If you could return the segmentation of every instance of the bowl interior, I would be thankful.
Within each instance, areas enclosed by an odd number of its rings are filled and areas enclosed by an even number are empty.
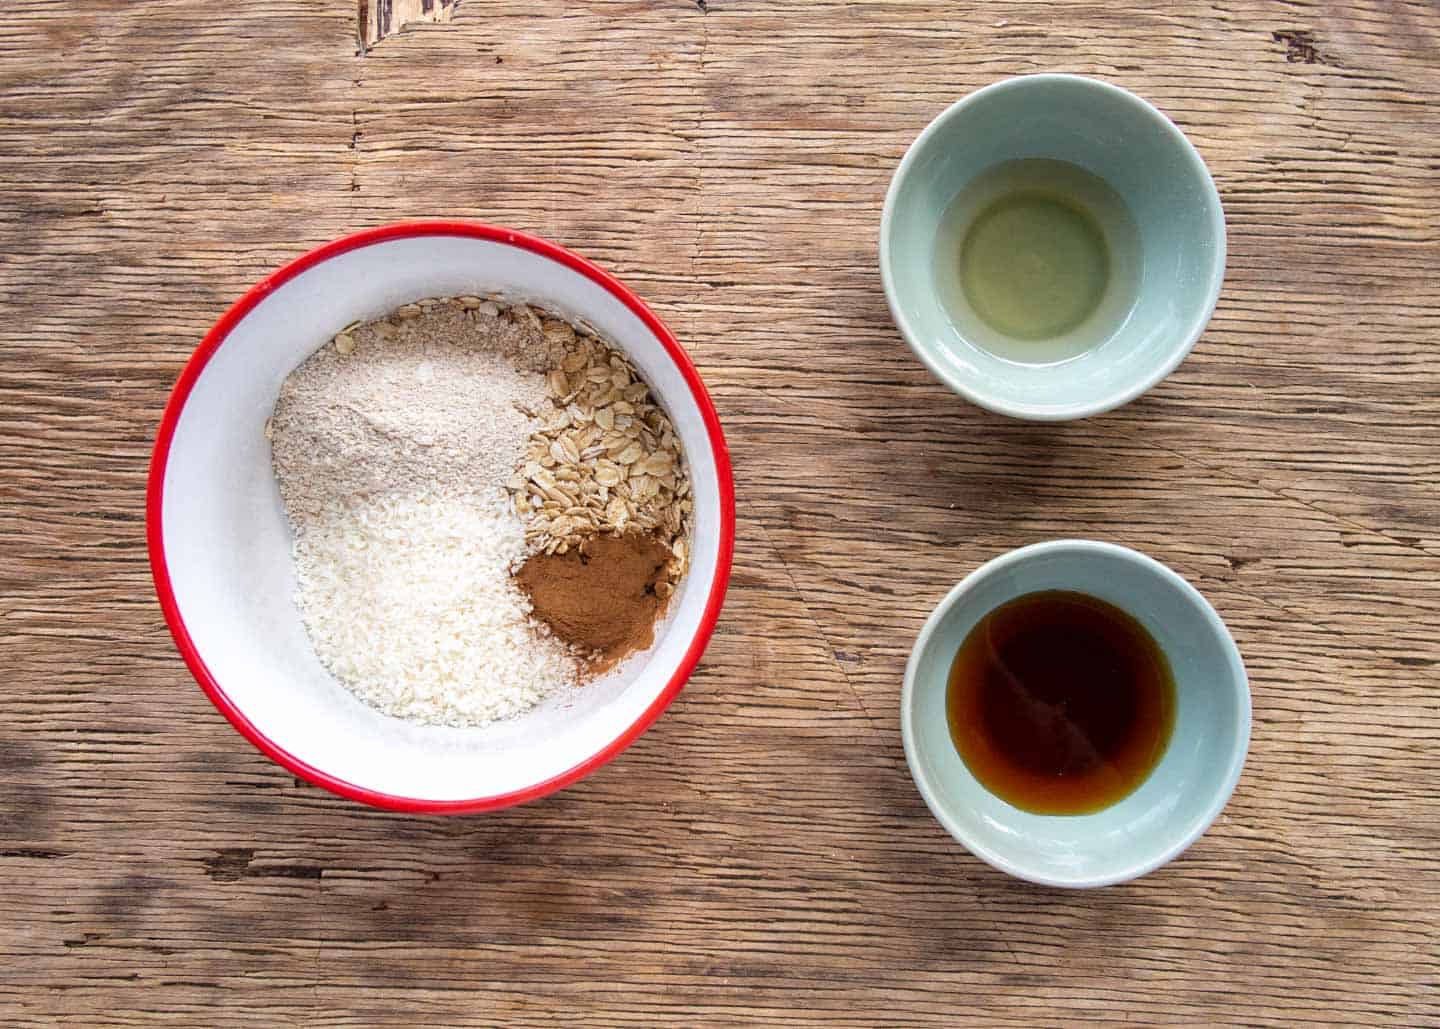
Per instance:
[[[671,687],[705,621],[713,586],[723,575],[721,545],[726,514],[714,448],[696,396],[655,332],[626,304],[591,277],[550,257],[500,240],[457,235],[418,235],[372,242],[321,260],[269,293],[234,326],[196,379],[177,421],[163,477],[161,536],[164,559],[184,633],[217,686],[257,732],[295,759],[359,789],[424,801],[466,801],[528,790],[592,758],[624,736]],[[695,506],[692,566],[651,649],[590,686],[555,696],[521,717],[477,729],[422,727],[380,714],[357,700],[326,673],[312,651],[292,598],[295,586],[290,533],[272,470],[263,427],[286,375],[343,326],[425,296],[497,292],[585,320],[625,351],[648,380],[676,427],[691,470]]]
[[[1151,387],[1183,359],[1208,320],[1218,296],[1224,265],[1224,222],[1218,195],[1200,156],[1166,116],[1125,90],[1096,80],[1065,75],[1034,75],[1007,80],[976,92],[945,111],[918,138],[898,168],[886,202],[880,259],[889,300],[899,327],[919,356],[951,387],[981,405],[1005,413],[1034,418],[1072,418],[1117,406]],[[1138,301],[1112,335],[1085,353],[1060,363],[1034,364],[1004,359],[973,343],[952,323],[934,288],[935,240],[941,217],[957,194],[982,172],[1006,161],[1035,158],[1068,161],[1103,180],[1120,196],[1139,233]]]
[[[1016,550],[982,567],[944,599],[923,630],[908,667],[902,702],[902,722],[908,759],[919,788],[938,819],[974,854],[1010,874],[1054,885],[1096,885],[1132,878],[1167,861],[1202,833],[1222,808],[1238,777],[1249,742],[1250,703],[1245,672],[1233,640],[1209,604],[1181,578],[1147,557],[1115,545],[1080,541],[1057,541]],[[1129,611],[1152,634],[1171,662],[1176,682],[1176,720],[1170,744],[1156,769],[1132,794],[1104,811],[1080,816],[1042,816],[1021,811],[983,789],[960,758],[949,735],[946,718],[946,692],[949,667],[963,639],[986,612],[1015,597],[1047,588],[1083,591]]]

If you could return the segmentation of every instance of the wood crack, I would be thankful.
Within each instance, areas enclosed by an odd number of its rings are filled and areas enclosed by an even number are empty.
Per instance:
[[[775,557],[777,563],[784,572],[794,594],[822,643],[827,657],[837,670],[865,720],[876,737],[883,739],[885,734],[871,714],[862,697],[837,655],[836,647],[826,633],[801,589],[789,563],[763,524],[757,520],[756,525]]]
[[[254,863],[254,848],[224,848],[202,861],[208,875],[217,882],[231,882],[252,878],[283,878],[320,879],[323,873],[323,867],[305,864],[287,865]]]
[[[692,150],[691,160],[694,169],[695,223],[695,235],[691,245],[690,276],[692,280],[698,279],[705,229],[703,202],[704,194],[704,163],[700,158],[707,102],[706,75],[706,64],[710,43],[710,32],[707,15],[708,8],[704,0],[697,0],[697,6],[701,13],[701,26],[700,43],[697,61],[700,87],[694,125],[688,141]]]

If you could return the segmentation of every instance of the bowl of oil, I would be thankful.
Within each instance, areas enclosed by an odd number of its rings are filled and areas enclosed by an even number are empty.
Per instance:
[[[923,627],[907,667],[901,702],[902,735],[912,776],[933,814],[973,855],[1014,876],[1051,886],[1090,887],[1132,880],[1170,861],[1201,836],[1223,809],[1240,777],[1250,737],[1250,698],[1246,673],[1236,644],[1217,613],[1188,582],[1160,563],[1126,547],[1095,541],[1061,540],[1027,546],[1000,556],[973,572],[942,600]]]
[[[1225,264],[1225,227],[1219,195],[1200,155],[1177,127],[1156,108],[1120,87],[1081,76],[1045,74],[1008,79],[976,91],[944,111],[918,136],[895,171],[882,216],[879,265],[895,324],[917,355],[942,381],[974,403],[1006,415],[1035,420],[1068,420],[1108,411],[1143,394],[1177,367],[1200,337],[1218,300]]]

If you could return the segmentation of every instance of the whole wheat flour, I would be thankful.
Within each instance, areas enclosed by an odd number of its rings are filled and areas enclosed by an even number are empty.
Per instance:
[[[416,314],[366,324],[343,332],[291,373],[282,386],[270,426],[274,467],[291,524],[300,531],[328,505],[348,505],[385,495],[402,497],[433,489],[441,497],[508,481],[537,423],[532,414],[546,398],[543,339],[538,330],[525,323],[462,309],[457,303],[433,303],[427,311],[407,304]]]

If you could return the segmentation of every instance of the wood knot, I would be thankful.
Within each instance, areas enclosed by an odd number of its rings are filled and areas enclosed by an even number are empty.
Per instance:
[[[445,23],[450,21],[460,0],[358,0],[358,37],[362,56],[372,46],[392,34],[415,22]]]
[[[1286,59],[1288,63],[1327,64],[1331,63],[1318,48],[1313,32],[1306,30],[1277,30],[1272,33],[1272,40],[1286,46]]]

